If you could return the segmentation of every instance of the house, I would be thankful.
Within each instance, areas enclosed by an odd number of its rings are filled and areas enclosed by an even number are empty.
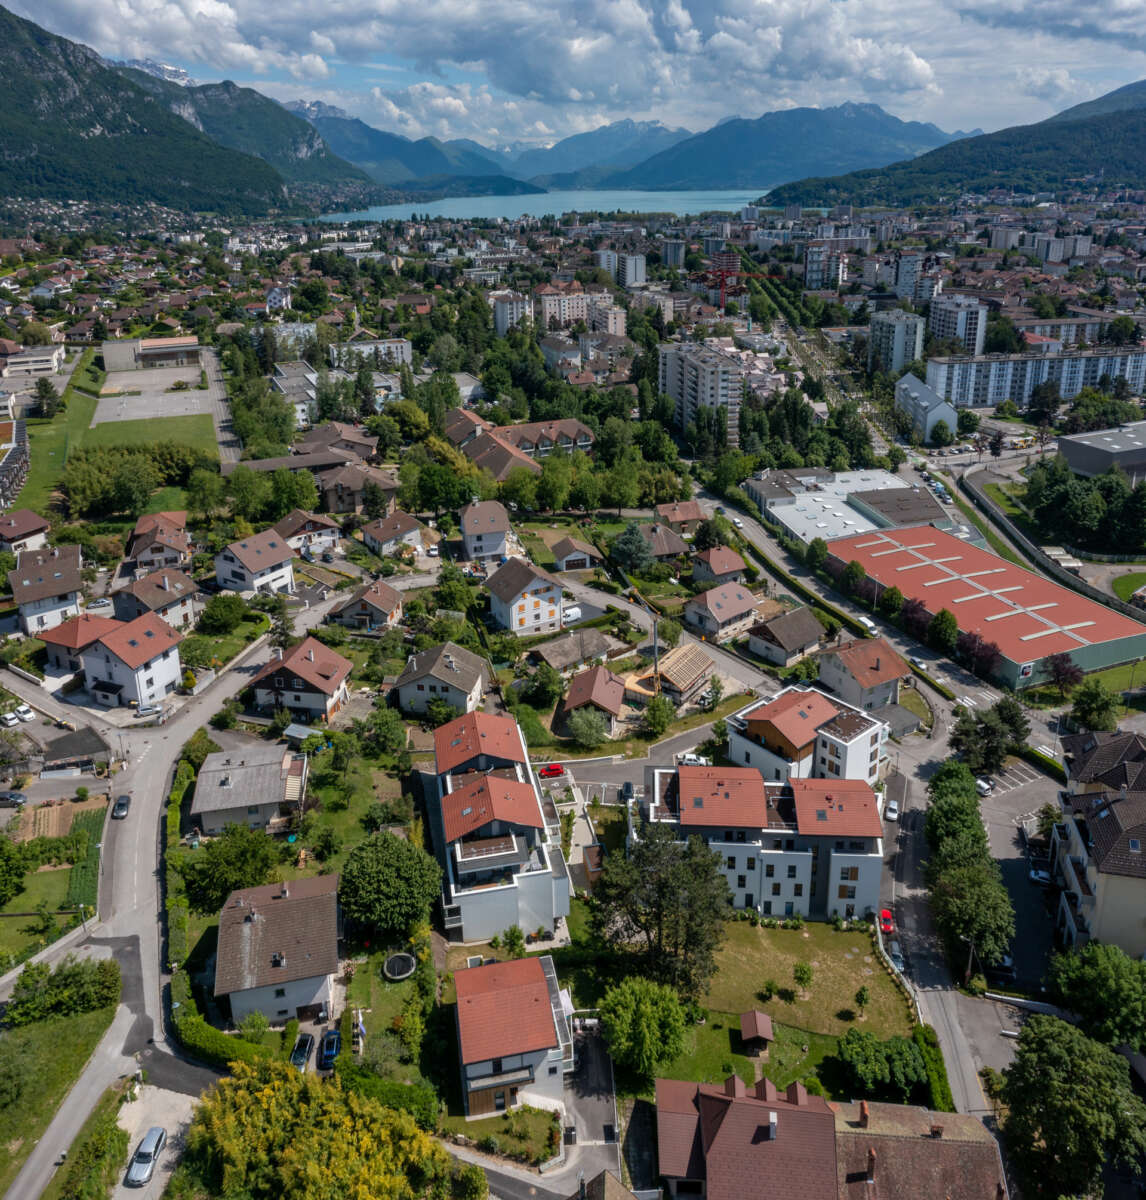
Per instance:
[[[181,567],[189,565],[191,558],[191,539],[186,530],[187,513],[183,511],[170,511],[144,515],[139,518],[127,543],[125,557],[136,562],[140,569],[152,570],[162,567]]]
[[[685,644],[678,646],[660,658],[659,669],[659,688],[676,707],[680,707],[692,700],[710,680],[715,670],[715,663],[700,646]]]
[[[71,672],[82,670],[81,652],[98,640],[100,636],[117,628],[120,622],[109,617],[102,617],[83,612],[37,634],[38,639],[45,643],[48,667],[56,671]]]
[[[50,529],[50,523],[38,514],[27,509],[11,510],[0,516],[0,551],[16,554],[42,548],[47,545],[47,534]]]
[[[458,717],[434,731],[436,785],[430,790],[427,806],[435,852],[443,869],[442,911],[446,936],[463,941],[483,941],[515,924],[525,932],[555,929],[558,921],[569,914],[571,884],[560,846],[558,817],[550,803],[546,812],[521,731],[513,717],[476,712]]]
[[[639,527],[640,533],[647,546],[652,557],[659,561],[668,561],[679,557],[688,553],[690,548],[684,540],[667,525],[657,524],[646,524]]]
[[[158,615],[150,611],[128,622],[116,622],[116,628],[102,633],[98,639],[79,652],[87,689],[95,702],[106,707],[128,706],[139,707],[155,704],[178,688],[182,680],[182,670],[178,647],[183,637]]]
[[[1063,736],[1062,743],[1068,778],[1068,789],[1071,794],[1101,793],[1112,790],[1146,791],[1146,734],[1117,730],[1113,732],[1092,732]]]
[[[708,518],[696,500],[659,504],[655,510],[658,521],[667,525],[676,533],[694,533],[698,525]]]
[[[865,710],[879,709],[886,705],[898,703],[901,680],[912,675],[907,664],[883,637],[858,639],[836,650],[828,651],[820,656],[819,683],[854,708]]]
[[[327,450],[340,450],[363,460],[374,457],[377,452],[378,438],[353,425],[338,421],[329,421],[314,428],[296,442],[294,449],[296,453],[305,454]]]
[[[305,797],[308,768],[307,755],[292,752],[280,743],[271,744],[251,739],[237,749],[229,749],[207,755],[198,774],[190,812],[192,819],[206,836],[217,836],[232,824],[270,831],[280,817],[299,813]]]
[[[623,679],[605,667],[598,665],[576,675],[572,679],[563,702],[563,710],[566,717],[583,708],[593,708],[603,716],[610,738],[615,734],[617,722],[623,710],[625,687]]]
[[[491,612],[498,626],[511,631],[518,637],[557,631],[562,627],[562,585],[547,572],[521,558],[512,557],[485,581],[491,597]]]
[[[217,1001],[228,1002],[232,1021],[238,1025],[250,1012],[260,1012],[276,1025],[292,1019],[314,1020],[332,1012],[335,976],[339,969],[338,941],[339,917],[337,894],[339,875],[329,874],[231,892],[220,913],[213,993]]]
[[[474,501],[459,512],[459,523],[466,558],[480,562],[503,558],[507,555],[507,540],[511,525],[507,510],[498,501]]]
[[[498,482],[504,482],[515,468],[522,468],[535,475],[540,475],[541,469],[540,464],[516,446],[497,437],[492,432],[480,434],[464,446],[463,452],[480,471],[487,472]]]
[[[488,661],[450,641],[412,655],[394,685],[399,708],[404,712],[421,714],[425,712],[427,704],[434,699],[442,699],[459,713],[471,713],[480,706],[484,694],[492,685],[492,673]]]
[[[757,602],[756,597],[739,584],[729,584],[718,586],[693,597],[685,603],[683,612],[685,621],[695,627],[707,638],[714,640],[727,640],[747,631],[755,619]]]
[[[789,687],[767,702],[751,705],[727,719],[729,732],[728,757],[733,763],[755,767],[768,780],[815,778],[841,778],[875,782],[886,759],[887,724],[813,688]]]
[[[462,449],[481,434],[488,432],[493,428],[493,424],[467,409],[458,407],[446,413],[444,421],[444,432],[447,439],[455,449]]]
[[[83,584],[81,551],[79,545],[67,544],[62,546],[24,551],[18,554],[16,567],[9,573],[9,585],[19,609],[20,628],[25,634],[35,635],[79,614]]]
[[[193,624],[197,618],[200,589],[191,577],[176,569],[160,569],[131,582],[113,594],[114,612],[119,621],[130,621],[147,613],[154,613],[176,629],[184,629]]]
[[[296,552],[314,554],[328,553],[337,550],[341,539],[341,529],[337,522],[325,514],[307,512],[301,509],[294,509],[273,525],[273,530],[286,545]]]
[[[396,509],[386,517],[373,521],[362,527],[361,531],[364,544],[374,553],[384,557],[396,555],[402,546],[408,546],[418,553],[424,550],[424,527],[417,519],[402,511]]]
[[[746,1047],[746,1052],[755,1055],[766,1054],[771,1043],[774,1039],[774,1034],[771,1017],[763,1012],[754,1009],[741,1014],[739,1023],[742,1044]]]
[[[293,560],[295,556],[294,551],[273,528],[230,544],[215,557],[215,574],[220,587],[240,592],[271,594],[294,592]]]
[[[693,556],[693,581],[698,582],[710,582],[720,585],[743,582],[746,566],[744,559],[735,551],[722,545],[705,550]]]
[[[803,606],[785,612],[780,615],[754,625],[749,629],[748,646],[749,651],[768,662],[781,667],[790,667],[806,655],[815,651],[825,636],[825,629],[809,607]]]
[[[272,659],[253,680],[256,706],[261,709],[276,710],[284,707],[306,722],[327,720],[344,706],[350,696],[347,682],[353,663],[309,635],[279,658]]]
[[[571,630],[561,636],[536,647],[533,652],[536,657],[561,673],[596,662],[603,664],[613,643],[599,628],[586,627]]]
[[[370,631],[393,626],[401,619],[403,610],[402,594],[380,579],[363,585],[356,590],[344,601],[331,610],[328,619],[345,627]]]
[[[564,1075],[573,1070],[573,1046],[568,1017],[564,1010],[551,955],[467,967],[454,974],[457,1003],[455,1008],[464,1109],[468,1119],[512,1110],[526,1103],[549,1110],[562,1110]]]
[[[605,560],[597,549],[585,542],[568,536],[561,539],[551,547],[555,560],[554,569],[559,572],[589,569],[599,565]]]
[[[364,505],[368,487],[378,488],[384,500],[386,512],[392,511],[399,486],[397,475],[393,472],[355,462],[347,462],[324,471],[317,475],[315,482],[326,511],[334,513],[360,512]]]

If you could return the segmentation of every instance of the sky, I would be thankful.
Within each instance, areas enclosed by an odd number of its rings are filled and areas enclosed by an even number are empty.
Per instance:
[[[363,0],[278,0],[16,0],[12,10],[111,59],[148,58],[182,67],[200,82],[229,78],[280,100],[322,100],[377,127],[410,136],[469,137],[488,145],[546,144],[627,116],[700,131],[725,118],[802,105],[824,107],[848,101],[874,102],[903,119],[931,121],[947,131],[996,128],[1032,121],[1146,76],[1146,31],[1142,0],[819,0]]]

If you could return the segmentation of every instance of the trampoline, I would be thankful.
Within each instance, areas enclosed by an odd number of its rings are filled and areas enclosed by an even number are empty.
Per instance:
[[[391,981],[402,981],[412,975],[416,967],[416,961],[413,955],[406,953],[394,953],[385,960],[382,971],[385,978]]]

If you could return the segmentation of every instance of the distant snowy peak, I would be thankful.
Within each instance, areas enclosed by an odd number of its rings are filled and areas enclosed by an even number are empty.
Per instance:
[[[311,121],[322,118],[335,118],[346,119],[349,115],[346,110],[320,101],[305,101],[301,99],[282,103],[287,110],[303,118]]]
[[[141,71],[160,79],[184,87],[196,86],[196,80],[189,75],[184,69],[168,64],[160,63],[150,59],[133,59],[112,63],[112,65]]]

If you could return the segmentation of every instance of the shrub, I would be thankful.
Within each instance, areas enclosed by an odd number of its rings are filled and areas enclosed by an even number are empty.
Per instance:
[[[933,1110],[947,1112],[956,1111],[941,1050],[935,1030],[930,1025],[918,1025],[913,1032],[913,1040],[920,1050],[924,1063],[930,1095],[929,1106]]]
[[[60,1192],[61,1200],[103,1200],[108,1196],[126,1158],[129,1147],[129,1134],[118,1126],[116,1108],[101,1114],[88,1136],[79,1146],[68,1165]]]
[[[196,1011],[179,1018],[175,1023],[176,1034],[184,1049],[205,1063],[225,1068],[232,1062],[239,1061],[251,1063],[269,1056],[271,1052],[262,1047],[228,1035],[211,1025]]]
[[[422,1129],[434,1130],[437,1124],[438,1104],[436,1093],[426,1084],[409,1085],[395,1080],[385,1079],[358,1065],[352,1055],[342,1054],[335,1062],[335,1072],[342,1086],[348,1090],[375,1100],[388,1107],[407,1112]]]

